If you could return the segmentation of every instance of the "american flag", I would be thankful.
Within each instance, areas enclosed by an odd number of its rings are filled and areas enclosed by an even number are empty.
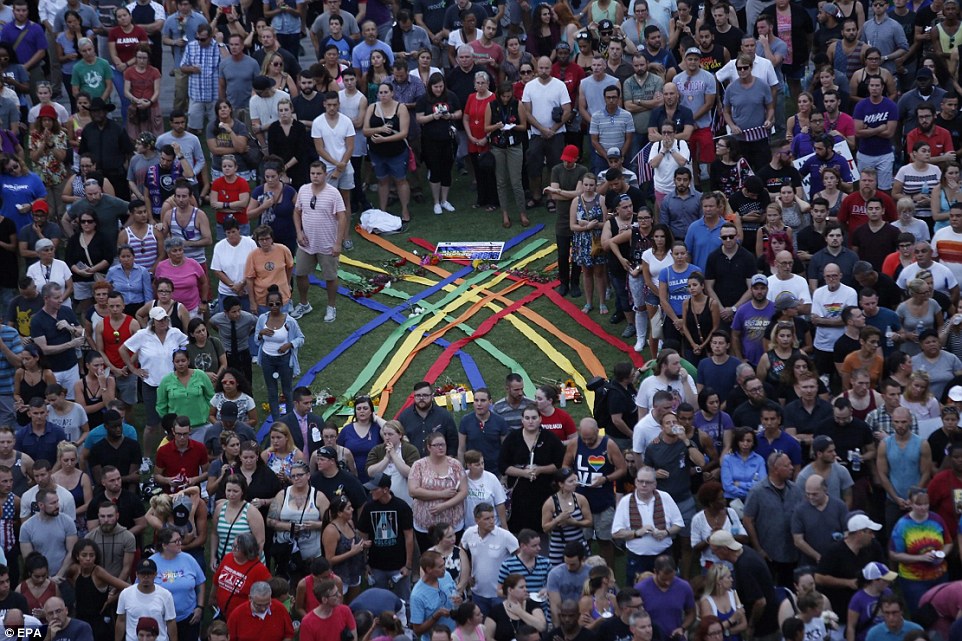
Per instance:
[[[741,130],[744,141],[753,142],[767,139],[771,131],[763,126],[759,126]]]
[[[653,147],[653,143],[649,142],[639,152],[634,159],[634,161],[638,168],[638,173],[639,183],[643,183],[650,182],[653,178],[653,171],[648,162],[651,151]]]

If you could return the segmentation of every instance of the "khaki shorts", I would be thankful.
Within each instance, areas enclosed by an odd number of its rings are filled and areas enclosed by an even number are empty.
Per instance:
[[[593,540],[612,541],[612,533],[611,529],[615,510],[614,507],[610,507],[600,512],[592,512],[593,520],[592,526],[584,529],[584,535],[587,541]]]
[[[325,281],[332,281],[337,279],[338,258],[332,255],[320,254],[312,254],[305,251],[302,247],[298,247],[295,262],[295,267],[294,272],[296,276],[307,276],[313,273],[319,264],[321,268],[321,278]]]

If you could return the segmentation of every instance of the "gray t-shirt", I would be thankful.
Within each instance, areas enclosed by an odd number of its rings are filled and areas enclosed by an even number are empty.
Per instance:
[[[175,137],[172,132],[165,132],[158,137],[156,143],[156,148],[159,152],[165,145],[176,143],[180,145],[181,151],[191,165],[196,177],[204,167],[206,163],[202,147],[199,138],[195,135],[189,132],[185,132],[180,138]]]
[[[232,105],[235,112],[239,109],[247,109],[251,95],[253,79],[260,74],[260,67],[254,59],[244,54],[238,62],[232,57],[222,58],[218,77],[226,82],[226,98]]]
[[[766,117],[766,107],[772,103],[771,89],[763,82],[755,77],[751,87],[746,87],[739,81],[732,82],[725,93],[723,105],[731,107],[732,117],[736,125],[743,130],[762,126]],[[759,108],[761,104],[763,108]]]
[[[318,41],[322,41],[330,36],[329,21],[331,16],[330,12],[326,11],[315,19],[310,28],[311,32],[317,35]],[[341,8],[338,13],[343,20],[342,32],[345,36],[349,37],[360,33],[359,26],[354,16]],[[323,54],[323,50],[319,53]]]
[[[595,79],[593,75],[590,75],[581,81],[579,89],[580,95],[584,95],[587,112],[591,115],[605,108],[604,94],[604,90],[611,86],[619,86],[619,80],[612,75],[606,73],[605,77],[599,81]]]
[[[43,518],[39,515],[26,520],[21,528],[20,537],[21,542],[29,543],[35,551],[40,553],[47,559],[51,574],[55,574],[61,567],[69,551],[65,545],[65,541],[68,536],[77,536],[77,531],[73,519],[62,513],[57,516],[50,518]]]
[[[548,574],[547,583],[547,589],[549,593],[556,592],[560,594],[561,603],[567,600],[573,600],[577,601],[581,597],[585,582],[588,578],[589,570],[588,566],[583,564],[579,571],[574,573],[570,572],[566,565],[562,564],[553,568]]]
[[[840,500],[829,496],[829,501],[824,510],[820,511],[814,507],[807,501],[802,502],[796,507],[791,519],[791,535],[802,534],[805,540],[818,554],[823,554],[836,540],[840,540],[845,531],[848,514],[847,506]],[[802,554],[803,565],[816,566],[815,559]]]
[[[832,465],[831,472],[825,480],[828,487],[828,495],[843,501],[843,492],[853,487],[854,482],[849,471],[843,466],[837,462]],[[810,463],[801,470],[795,482],[804,489],[805,483],[810,476],[815,473],[814,466]]]

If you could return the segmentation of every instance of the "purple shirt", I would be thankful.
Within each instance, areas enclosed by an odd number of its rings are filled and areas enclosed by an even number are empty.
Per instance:
[[[892,100],[883,96],[881,102],[876,105],[868,98],[862,99],[856,104],[853,114],[853,119],[862,121],[866,127],[873,128],[885,124],[889,121],[898,121],[898,107]],[[893,152],[892,140],[876,136],[866,138],[858,138],[858,152],[870,156],[880,156]]]
[[[43,27],[29,20],[25,28],[29,30],[15,49],[18,62],[24,65],[40,50],[46,50],[48,46]],[[15,22],[11,21],[5,25],[0,33],[0,41],[12,46],[20,36],[22,29],[18,28]]]
[[[881,612],[877,610],[875,605],[880,597],[873,597],[861,589],[854,594],[849,603],[848,609],[858,613],[858,619],[856,625],[856,641],[864,641],[869,630],[874,625],[882,622]],[[875,615],[870,623],[866,624],[874,611]],[[886,589],[883,593],[883,595],[892,593],[890,589]]]
[[[733,319],[732,329],[740,332],[741,349],[744,360],[756,368],[760,358],[764,351],[763,341],[768,327],[775,312],[774,302],[769,301],[765,308],[758,310],[750,302],[740,305]]]
[[[653,577],[649,577],[634,586],[640,592],[647,612],[651,614],[652,622],[663,630],[664,634],[669,635],[675,630],[681,627],[685,612],[694,608],[693,591],[689,584],[681,578],[676,577],[665,592],[655,582]]]

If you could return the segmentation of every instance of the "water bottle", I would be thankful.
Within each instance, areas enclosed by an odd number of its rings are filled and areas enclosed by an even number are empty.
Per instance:
[[[888,324],[885,329],[886,347],[890,348],[894,348],[894,332]]]
[[[861,471],[861,460],[860,449],[856,448],[852,454],[850,459],[852,471],[857,472]]]
[[[753,483],[757,483],[759,480],[759,475],[757,471],[753,474],[753,475],[752,479]]]
[[[921,334],[924,330],[925,329],[923,321],[919,321],[916,325],[916,329],[917,339],[918,340]]]

